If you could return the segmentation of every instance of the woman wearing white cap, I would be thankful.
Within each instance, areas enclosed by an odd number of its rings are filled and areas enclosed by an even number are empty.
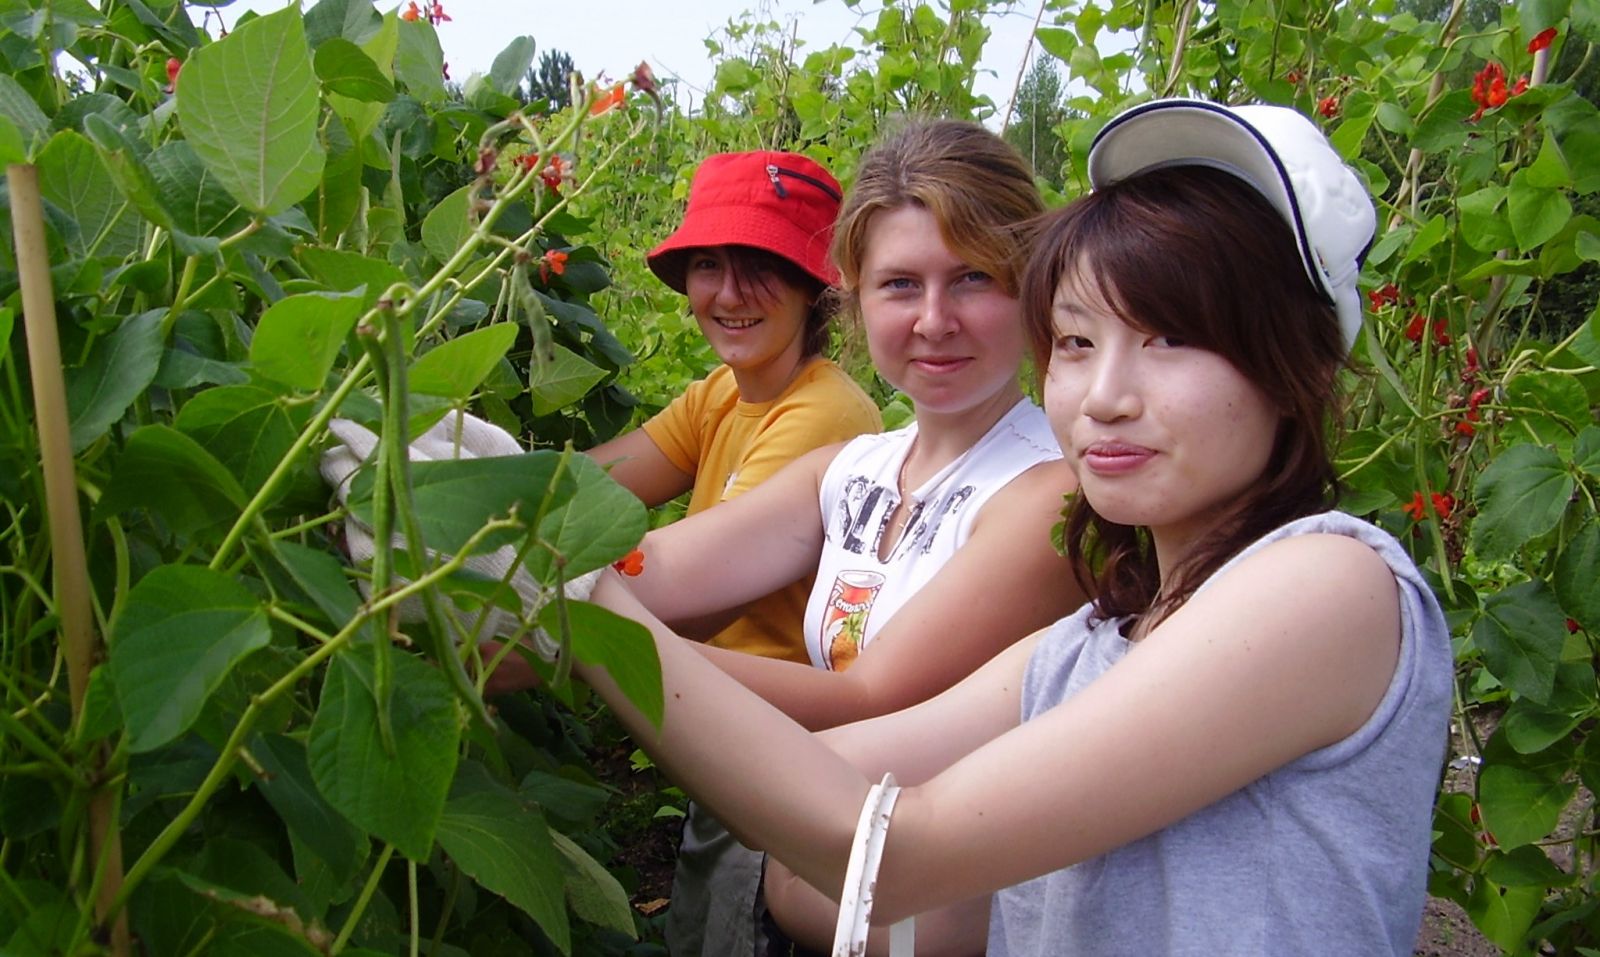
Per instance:
[[[1448,630],[1429,589],[1402,549],[1384,532],[1331,508],[1336,484],[1324,428],[1335,403],[1335,378],[1361,322],[1357,275],[1376,223],[1367,192],[1311,122],[1287,109],[1162,100],[1125,112],[1102,130],[1088,161],[1095,192],[1045,219],[1023,283],[1023,304],[1045,375],[1046,412],[1083,489],[1068,518],[1068,544],[1097,600],[1010,649],[944,694],[907,710],[814,736],[671,638],[612,573],[602,576],[592,598],[649,624],[659,637],[667,704],[660,732],[631,713],[600,670],[580,669],[614,704],[661,766],[751,845],[769,850],[768,901],[783,930],[809,947],[826,946],[805,881],[832,894],[842,885],[858,819],[881,833],[888,816],[858,812],[886,770],[902,783],[873,887],[877,917],[886,921],[993,892],[988,954],[1410,954],[1424,896],[1433,794],[1445,743],[1452,677]]]

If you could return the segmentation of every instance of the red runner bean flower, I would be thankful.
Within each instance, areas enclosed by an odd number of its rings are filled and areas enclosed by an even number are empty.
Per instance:
[[[1404,332],[1404,336],[1413,343],[1421,343],[1425,334],[1431,331],[1432,337],[1435,343],[1440,346],[1447,346],[1452,341],[1448,331],[1448,325],[1446,319],[1442,317],[1436,318],[1430,324],[1423,314],[1418,313],[1413,315]]]
[[[168,83],[166,88],[166,92],[171,93],[175,91],[175,85],[182,67],[182,61],[175,57],[171,57],[167,61],[165,66]]]
[[[563,181],[571,178],[571,164],[560,156],[551,156],[548,164],[540,173],[541,179],[551,192],[558,192]]]
[[[427,16],[430,23],[437,27],[440,23],[452,21],[452,18],[445,13],[442,3],[437,0],[429,5]]]
[[[1411,501],[1402,506],[1402,510],[1414,521],[1422,521],[1428,512],[1430,504],[1433,512],[1442,520],[1448,519],[1456,504],[1454,498],[1448,493],[1429,492],[1425,499],[1423,491],[1416,491]]]
[[[1488,109],[1493,109],[1504,105],[1510,94],[1506,86],[1506,74],[1504,69],[1498,62],[1490,61],[1474,76],[1471,98],[1479,106],[1469,120],[1476,123]]]
[[[539,263],[539,269],[542,283],[548,284],[552,273],[558,276],[564,274],[568,258],[568,252],[557,250],[547,250],[543,255]]]
[[[1329,96],[1319,100],[1317,107],[1317,112],[1322,116],[1326,118],[1334,118],[1338,116],[1340,109],[1340,104],[1337,96]]]
[[[613,564],[613,568],[625,576],[636,577],[643,572],[644,557],[640,549],[635,549]]]
[[[1386,306],[1397,304],[1400,296],[1397,286],[1393,283],[1389,283],[1378,289],[1367,292],[1372,310],[1377,310]]]

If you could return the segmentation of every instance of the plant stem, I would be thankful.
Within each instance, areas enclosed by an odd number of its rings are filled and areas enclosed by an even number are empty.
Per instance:
[[[487,537],[503,530],[522,527],[516,521],[500,520],[487,523],[463,545],[461,555],[453,557],[417,580],[371,603],[364,614],[357,615],[336,635],[314,651],[267,689],[254,697],[241,715],[208,774],[183,808],[155,838],[128,871],[113,908],[123,907],[132,892],[179,839],[228,775],[243,748],[243,743],[259,717],[272,702],[292,689],[333,654],[351,642],[370,618],[387,613],[389,608],[433,586],[462,567],[468,555]]]
[[[408,901],[410,914],[409,937],[409,957],[419,957],[420,949],[420,921],[417,870],[416,862],[408,859],[407,865]]]
[[[51,551],[63,652],[67,661],[69,691],[74,725],[81,721],[90,670],[99,648],[94,633],[82,522],[78,504],[56,316],[50,278],[37,169],[30,165],[12,165],[7,168],[18,271],[20,280],[49,520]],[[121,843],[114,812],[116,795],[98,787],[91,795],[89,810],[90,856],[105,867],[95,905],[96,923],[113,920],[108,930],[112,952],[120,957],[132,951],[127,921],[114,907],[122,877]],[[103,747],[92,750],[90,778],[97,778],[107,754]]]
[[[394,846],[386,843],[362,890],[345,922],[329,950],[330,957],[341,952],[375,893],[379,882],[386,867],[394,852]]]

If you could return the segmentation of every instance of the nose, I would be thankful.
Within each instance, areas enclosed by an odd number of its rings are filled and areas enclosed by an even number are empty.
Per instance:
[[[1107,349],[1090,364],[1089,378],[1082,402],[1082,413],[1095,421],[1110,422],[1137,417],[1142,411],[1142,398],[1139,386],[1141,375],[1134,362]]]
[[[716,302],[723,308],[727,309],[736,308],[742,305],[745,298],[741,276],[738,269],[728,265],[721,270],[719,283],[716,294]]]
[[[959,329],[959,322],[955,312],[954,305],[948,291],[936,285],[930,285],[922,301],[919,316],[913,326],[913,332],[920,337],[931,340],[941,339],[954,334]]]

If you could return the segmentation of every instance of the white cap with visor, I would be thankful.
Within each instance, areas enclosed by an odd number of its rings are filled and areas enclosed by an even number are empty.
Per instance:
[[[1173,98],[1147,102],[1115,116],[1096,136],[1088,158],[1088,173],[1094,187],[1104,187],[1146,171],[1166,166],[1199,165],[1214,167],[1242,179],[1263,195],[1292,228],[1307,275],[1317,289],[1335,308],[1346,351],[1353,345],[1362,321],[1358,274],[1376,233],[1376,210],[1364,182],[1342,159],[1314,123],[1292,108],[1264,105],[1226,106],[1200,100]]]

